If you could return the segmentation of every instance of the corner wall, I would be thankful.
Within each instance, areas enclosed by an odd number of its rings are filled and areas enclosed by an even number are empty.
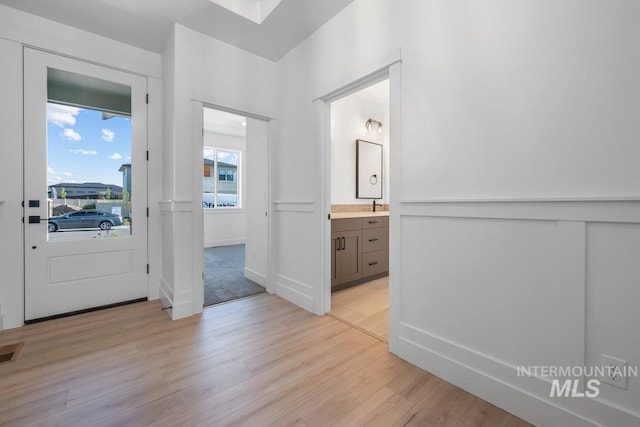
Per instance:
[[[640,252],[639,144],[640,130],[636,107],[640,94],[640,54],[629,41],[640,37],[636,21],[640,14],[639,3],[565,0],[553,3],[505,2],[357,0],[278,62],[279,138],[276,155],[278,269],[277,277],[293,301],[315,308],[322,275],[318,229],[324,220],[318,139],[308,137],[320,127],[312,101],[372,72],[379,59],[401,48],[401,140],[390,140],[393,172],[391,184],[391,349],[400,356],[537,425],[638,425],[639,378],[629,378],[628,391],[602,384],[598,398],[550,398],[549,379],[517,377],[517,365],[595,365],[602,353],[622,358],[632,366],[640,365],[640,348],[633,328],[640,320],[633,303],[639,301],[635,255]]]
[[[268,118],[276,116],[275,87],[275,63],[175,23],[172,38],[168,41],[163,58],[165,65],[173,73],[172,84],[166,84],[164,152],[167,167],[166,192],[161,206],[165,235],[164,253],[163,258],[165,263],[161,289],[164,304],[172,307],[172,318],[176,319],[202,312],[203,296],[203,253],[202,162],[202,122],[196,130],[197,119],[194,104],[207,105]]]

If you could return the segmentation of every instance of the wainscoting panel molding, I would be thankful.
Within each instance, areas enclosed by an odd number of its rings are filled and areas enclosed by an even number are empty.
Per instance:
[[[398,355],[453,383],[538,425],[640,425],[637,403],[640,399],[640,380],[629,376],[627,391],[601,383],[599,397],[567,398],[550,397],[551,378],[517,376],[518,366],[600,366],[600,354],[606,354],[626,360],[630,366],[640,365],[633,325],[640,324],[640,278],[640,201],[635,198],[598,198],[567,200],[511,200],[403,201],[391,209],[391,222],[398,224],[397,254],[391,253],[400,274],[390,282],[390,295],[397,295],[400,301],[398,313],[392,317],[390,342],[397,342]]]

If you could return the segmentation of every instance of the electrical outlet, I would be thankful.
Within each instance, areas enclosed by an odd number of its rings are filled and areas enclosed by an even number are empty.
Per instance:
[[[601,354],[601,364],[604,369],[604,373],[602,379],[603,382],[626,390],[627,386],[627,379],[626,375],[627,371],[627,362],[623,360],[603,354]]]

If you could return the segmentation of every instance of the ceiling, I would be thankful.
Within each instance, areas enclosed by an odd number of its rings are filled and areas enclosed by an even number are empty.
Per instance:
[[[246,118],[235,114],[205,107],[203,110],[203,127],[206,132],[211,132],[245,138],[246,136]]]
[[[175,22],[273,61],[277,60],[342,10],[354,0],[282,0],[278,3],[270,0],[175,0],[0,0],[1,4],[151,51],[161,53]],[[257,1],[263,9],[257,20],[248,12],[249,19],[239,14],[246,10],[245,4]]]

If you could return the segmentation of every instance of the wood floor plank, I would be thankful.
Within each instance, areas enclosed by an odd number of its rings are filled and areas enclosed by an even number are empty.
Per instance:
[[[16,361],[0,366],[0,425],[39,426],[126,426],[130,425],[179,426],[256,426],[395,425],[527,426],[525,422],[390,354],[385,343],[329,316],[317,317],[273,295],[262,295],[208,308],[200,315],[172,322],[158,302],[147,302],[40,323],[0,333],[0,345],[24,340],[23,350]],[[356,303],[372,329],[379,326],[384,315],[372,308],[381,298],[366,298],[367,289],[358,289],[347,298]],[[382,292],[387,284],[379,280],[372,288]]]
[[[373,334],[388,342],[389,313],[388,296],[388,276],[339,291],[332,294],[331,302],[332,306],[331,315]]]

